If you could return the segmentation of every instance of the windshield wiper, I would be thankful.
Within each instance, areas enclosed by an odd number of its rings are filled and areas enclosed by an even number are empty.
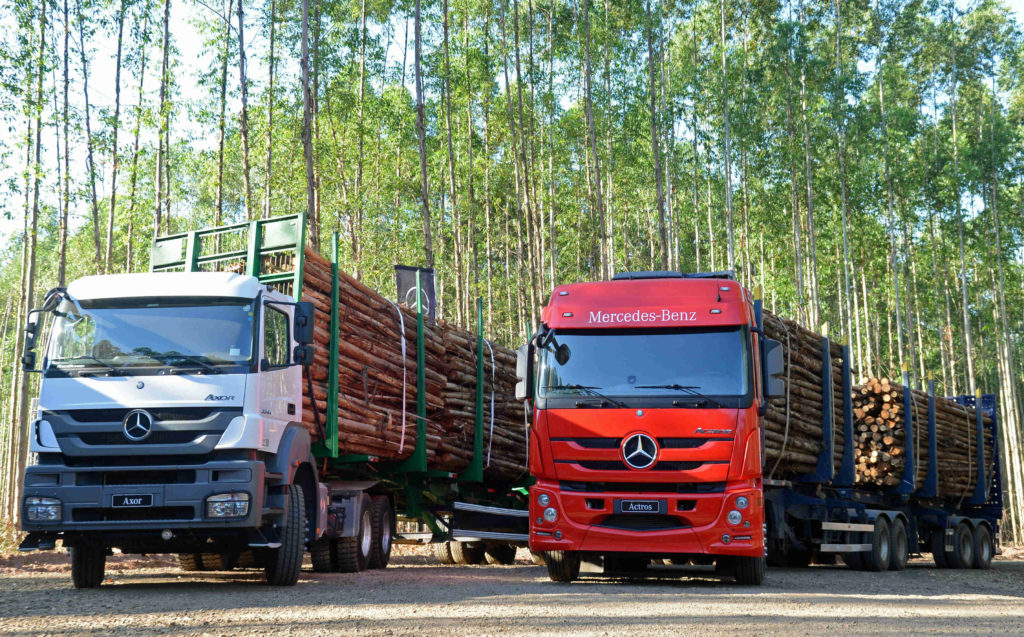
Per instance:
[[[625,403],[608,397],[601,393],[595,390],[598,388],[594,386],[588,386],[577,384],[566,384],[562,385],[553,385],[548,387],[549,390],[575,390],[580,391],[587,395],[595,397],[607,402],[613,406],[622,407],[626,407]],[[576,406],[583,406],[582,401],[578,401]]]
[[[182,368],[180,364],[169,362],[176,360],[182,361],[190,363],[207,372],[213,374],[220,374],[222,370],[194,355],[178,354],[169,354],[165,355],[153,354],[149,354],[150,357],[157,359],[169,366],[172,366],[171,373],[187,373],[196,369],[194,368],[190,369]],[[180,372],[175,372],[173,368],[178,368]]]
[[[677,384],[663,384],[661,385],[649,385],[635,386],[634,389],[668,389],[686,392],[693,396],[698,398],[702,401],[711,403],[720,408],[723,406],[721,403],[698,391],[699,386],[688,386]]]
[[[60,361],[55,361],[56,364],[65,363],[74,360],[88,360],[96,363],[100,366],[116,374],[123,374],[124,370],[91,355],[81,355],[68,359],[64,359]],[[91,373],[91,370],[79,370],[78,375],[80,376],[84,373]]]

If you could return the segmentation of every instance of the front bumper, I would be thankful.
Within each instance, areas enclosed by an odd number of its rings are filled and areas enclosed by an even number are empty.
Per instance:
[[[584,492],[563,490],[557,481],[539,481],[530,489],[530,550],[537,552],[560,550],[599,553],[637,553],[651,555],[705,554],[760,557],[764,555],[763,494],[748,484],[730,485],[715,493],[672,493]],[[624,500],[661,502],[661,516],[634,517],[620,512],[617,503]],[[727,515],[739,495],[747,496],[749,503],[738,525],[728,524]],[[548,494],[551,506],[559,512],[555,522],[546,521],[537,497],[542,493]],[[635,523],[646,519],[650,524]]]
[[[34,465],[27,467],[21,505],[22,530],[58,534],[102,532],[110,535],[167,529],[178,530],[207,530],[255,528],[260,526],[264,504],[265,467],[262,462],[245,460],[216,460],[194,465],[175,464],[136,466],[100,466],[74,467],[63,465]],[[227,519],[206,518],[206,498],[217,493],[243,492],[249,495],[249,508],[247,516]],[[61,520],[44,522],[28,520],[25,509],[25,499],[33,496],[55,498],[61,501]],[[114,506],[117,496],[141,496],[151,505],[138,507]]]

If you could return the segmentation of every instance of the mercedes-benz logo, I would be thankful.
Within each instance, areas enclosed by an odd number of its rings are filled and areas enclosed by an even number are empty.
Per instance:
[[[624,460],[632,469],[645,469],[653,465],[657,458],[658,454],[658,447],[656,441],[651,437],[642,433],[637,433],[627,437],[624,441],[621,448]]]
[[[132,441],[137,442],[141,441],[148,437],[152,431],[153,425],[153,417],[146,410],[135,410],[128,413],[123,420],[123,432],[125,437]]]

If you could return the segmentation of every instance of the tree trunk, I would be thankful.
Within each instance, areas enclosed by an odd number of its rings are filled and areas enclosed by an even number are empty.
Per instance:
[[[158,145],[156,161],[157,166],[156,181],[156,197],[154,229],[154,236],[158,236],[162,228],[162,213],[164,174],[164,136],[166,124],[165,113],[167,108],[166,97],[168,80],[169,44],[169,18],[170,0],[164,0],[164,11],[162,49],[161,81],[159,90],[158,135]]]
[[[319,224],[315,214],[316,207],[315,196],[315,178],[313,168],[312,129],[312,97],[310,92],[309,17],[309,0],[303,0],[302,5],[301,32],[301,55],[300,60],[303,107],[302,137],[305,166],[306,194],[306,218],[311,220],[309,224],[311,244],[315,250],[319,250],[320,245],[319,236]]]
[[[600,164],[597,152],[596,132],[593,112],[592,89],[592,67],[590,21],[590,0],[583,0],[585,51],[584,96],[585,115],[590,153],[593,164],[595,192],[595,204],[600,232],[600,279],[608,279],[610,275],[607,266],[607,247],[608,239],[605,222],[600,169]]]
[[[96,174],[94,159],[94,146],[91,131],[91,122],[88,83],[88,61],[85,50],[86,42],[84,24],[81,8],[81,0],[77,0],[76,9],[79,32],[80,57],[82,68],[85,130],[87,153],[87,172],[90,186],[93,240],[95,253],[95,260],[97,271],[103,273],[103,264],[99,225],[99,207],[96,189]]]
[[[664,186],[661,161],[659,121],[655,105],[656,96],[655,73],[655,52],[653,40],[653,16],[650,6],[650,0],[646,0],[646,34],[648,54],[648,70],[649,110],[651,130],[652,155],[656,189],[656,208],[658,216],[659,244],[659,265],[662,270],[668,269],[668,243],[666,219]]]
[[[267,144],[265,186],[263,217],[269,219],[272,215],[271,207],[273,164],[273,125],[275,70],[275,38],[276,16],[276,0],[271,0],[269,19],[269,43],[268,66],[267,111]]]
[[[63,52],[63,110],[62,114],[64,153],[63,189],[58,234],[58,270],[57,285],[62,288],[65,284],[66,278],[68,224],[70,201],[69,105],[69,47],[70,25],[68,0],[63,0],[64,39]]]
[[[228,65],[230,54],[230,34],[231,18],[233,11],[233,0],[228,0],[227,8],[223,17],[225,26],[224,37],[224,46],[222,54],[220,82],[218,135],[218,171],[215,225],[223,224],[224,192],[224,159],[226,116],[226,94],[228,70]]]
[[[355,275],[358,281],[362,276],[361,251],[361,239],[365,200],[363,189],[364,139],[365,70],[366,11],[366,0],[361,0],[360,5],[360,54],[358,100],[358,117],[357,128],[358,150],[356,178],[356,194],[357,200],[354,214],[350,216],[350,229]]]
[[[254,214],[251,183],[250,178],[250,154],[248,114],[248,86],[246,66],[246,58],[244,38],[244,0],[239,0],[237,7],[239,59],[239,79],[241,99],[241,108],[239,120],[242,143],[243,178],[245,197],[245,207],[247,219],[251,220],[257,218],[258,214]]]
[[[732,200],[731,171],[731,150],[729,104],[726,44],[725,36],[726,32],[726,5],[725,0],[720,1],[720,37],[721,59],[721,74],[723,113],[723,149],[725,200],[725,204],[727,223],[727,261],[725,269],[729,270],[736,268],[735,255],[734,227]]]
[[[451,209],[452,223],[455,234],[455,248],[453,252],[454,261],[455,285],[456,323],[463,326],[463,293],[460,276],[462,259],[461,251],[458,244],[460,229],[460,223],[456,192],[456,167],[452,137],[451,106],[450,62],[449,45],[449,15],[448,0],[442,0],[442,42],[444,66],[443,89],[443,110],[445,122],[445,134],[448,168],[448,192]]]
[[[420,168],[420,191],[422,210],[424,241],[424,254],[427,267],[434,267],[434,260],[431,233],[431,217],[429,203],[429,195],[425,133],[425,112],[421,60],[422,55],[421,22],[421,0],[416,0],[414,38],[414,66],[416,101],[416,129],[417,133]]]
[[[118,16],[118,33],[115,78],[115,105],[113,121],[111,164],[110,201],[107,228],[105,262],[105,271],[110,272],[112,267],[114,234],[117,178],[119,163],[118,136],[120,120],[120,81],[122,57],[123,32],[126,8],[125,0],[122,0]]]

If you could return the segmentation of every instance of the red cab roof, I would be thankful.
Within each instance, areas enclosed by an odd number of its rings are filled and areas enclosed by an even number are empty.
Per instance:
[[[542,320],[548,327],[558,329],[638,328],[719,326],[753,324],[753,319],[750,293],[734,280],[715,278],[644,278],[568,284],[555,288],[548,305],[543,309]]]

